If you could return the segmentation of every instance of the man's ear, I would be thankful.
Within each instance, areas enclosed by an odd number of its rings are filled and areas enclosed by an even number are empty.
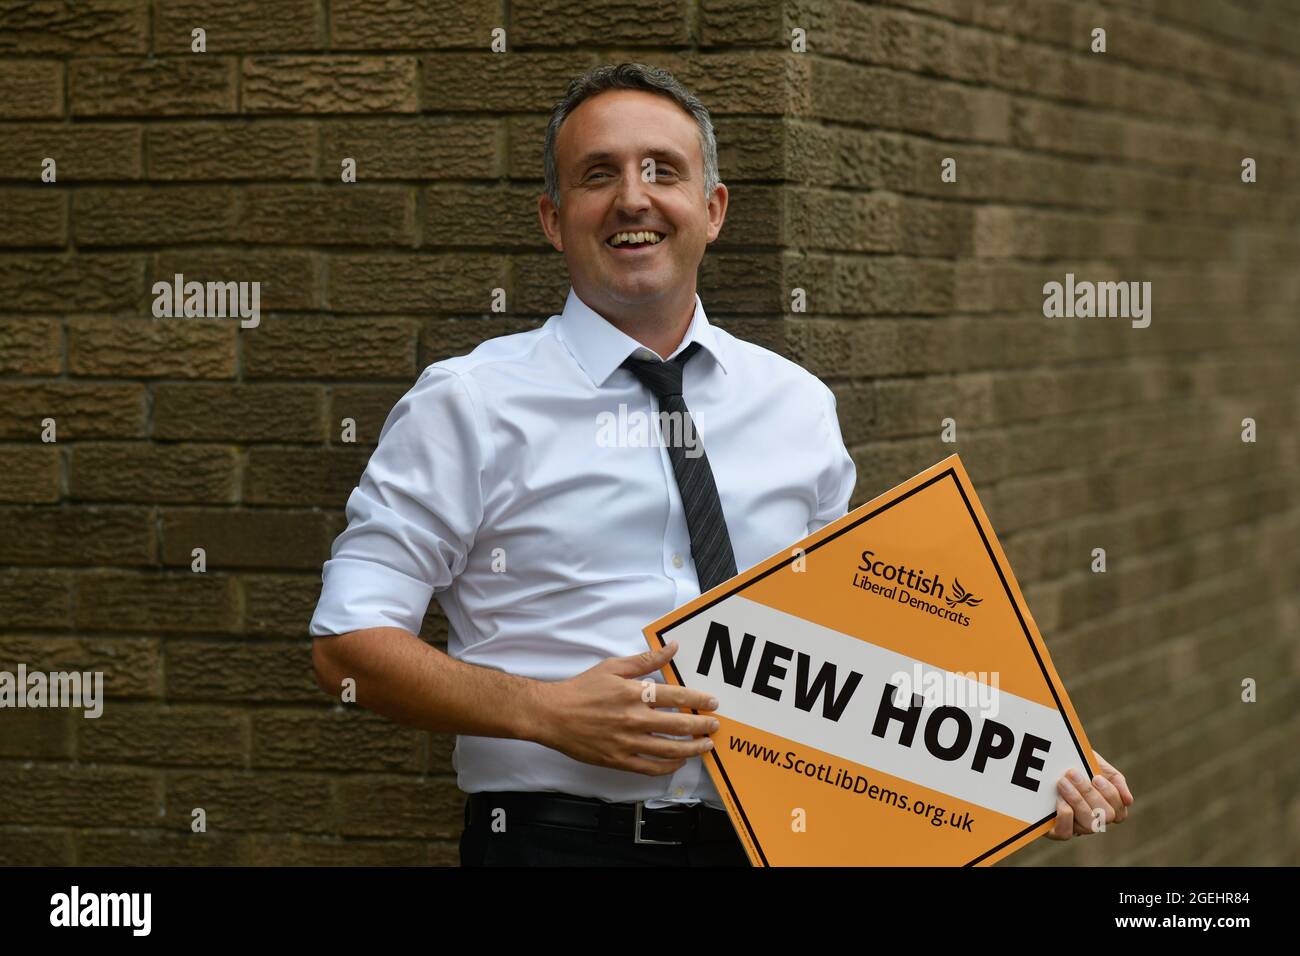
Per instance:
[[[709,219],[708,228],[706,232],[707,242],[712,243],[720,233],[728,206],[729,194],[726,185],[719,182],[707,204]]]
[[[557,251],[563,252],[563,245],[559,222],[559,211],[547,193],[541,193],[538,202],[538,211],[541,227],[547,239]]]

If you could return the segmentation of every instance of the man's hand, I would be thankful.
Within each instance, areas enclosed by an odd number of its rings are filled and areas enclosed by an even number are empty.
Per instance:
[[[1058,782],[1057,818],[1054,827],[1046,835],[1049,839],[1066,841],[1075,835],[1088,835],[1101,830],[1101,812],[1107,825],[1124,821],[1134,800],[1123,775],[1094,750],[1094,758],[1102,772],[1089,781],[1080,770],[1072,769],[1062,776]]]
[[[707,735],[716,731],[720,724],[714,717],[656,709],[675,708],[713,711],[718,703],[703,692],[637,678],[656,673],[669,662],[679,647],[675,641],[660,649],[626,657],[610,658],[566,681],[535,683],[536,728],[530,739],[585,763],[653,775],[672,774],[689,758],[708,752],[713,746]],[[656,734],[690,737],[690,740],[673,740]]]

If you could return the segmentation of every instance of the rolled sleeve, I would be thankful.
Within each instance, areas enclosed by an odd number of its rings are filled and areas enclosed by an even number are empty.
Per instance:
[[[814,532],[847,513],[848,505],[856,484],[856,466],[843,441],[836,409],[837,405],[834,392],[823,384],[823,428],[826,439],[828,462],[818,483],[818,512],[809,523],[808,533]]]
[[[340,634],[364,628],[394,626],[418,634],[430,599],[462,572],[483,518],[484,477],[491,462],[482,413],[472,382],[454,370],[431,365],[389,413],[375,450],[346,505],[347,528],[336,539],[322,571],[322,592],[308,629],[311,637]]]

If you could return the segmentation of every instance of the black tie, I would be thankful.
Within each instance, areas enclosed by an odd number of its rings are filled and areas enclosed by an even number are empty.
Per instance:
[[[663,436],[672,465],[687,519],[692,551],[701,593],[736,575],[737,570],[725,518],[711,468],[692,422],[690,426],[699,455],[688,457],[683,442]],[[660,412],[676,413],[681,423],[678,437],[685,437],[689,413],[683,395],[683,366],[701,347],[699,342],[693,342],[671,361],[641,360],[629,356],[621,365],[634,373],[658,399]],[[664,421],[660,416],[661,435]]]

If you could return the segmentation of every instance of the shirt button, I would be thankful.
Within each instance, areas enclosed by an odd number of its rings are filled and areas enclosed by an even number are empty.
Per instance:
[[[679,569],[684,566],[684,560],[680,554],[674,554],[671,559],[674,567]]]
[[[684,795],[684,788],[679,787],[674,790],[674,796],[680,797]]]

